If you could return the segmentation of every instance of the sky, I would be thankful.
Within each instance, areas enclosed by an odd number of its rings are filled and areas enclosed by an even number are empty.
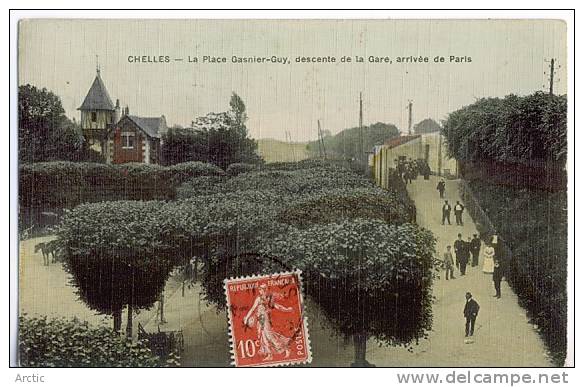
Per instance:
[[[359,92],[363,99],[363,120],[365,125],[377,122],[394,123],[401,131],[408,131],[408,99],[413,102],[412,119],[414,124],[426,118],[442,121],[451,112],[482,97],[500,97],[510,94],[526,95],[549,87],[549,59],[556,58],[554,93],[566,94],[566,25],[558,20],[208,20],[153,20],[29,19],[19,22],[19,83],[45,87],[60,96],[68,117],[80,119],[78,110],[96,74],[97,63],[112,100],[119,99],[122,106],[129,106],[130,114],[145,116],[165,116],[168,124],[190,125],[192,120],[208,113],[228,110],[230,96],[234,92],[241,96],[247,107],[249,133],[253,137],[285,140],[287,130],[295,142],[317,139],[317,120],[334,134],[345,128],[359,126]],[[230,63],[234,55],[240,57],[286,57],[293,63]],[[296,57],[335,56],[337,63],[296,63]],[[170,62],[131,62],[128,57],[168,57]],[[398,63],[397,57],[427,56],[430,62]],[[202,63],[202,56],[225,57],[228,63]],[[368,63],[369,56],[388,57],[391,63]],[[471,58],[471,62],[450,62],[450,56]],[[352,63],[339,63],[342,56],[352,57]],[[438,55],[446,58],[444,63],[433,62]],[[364,58],[364,63],[355,63],[356,55]],[[199,59],[197,63],[189,62],[189,57]]]

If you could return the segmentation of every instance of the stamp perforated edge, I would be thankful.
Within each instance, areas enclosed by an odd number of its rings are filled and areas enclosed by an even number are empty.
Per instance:
[[[300,306],[303,322],[303,331],[306,347],[307,356],[305,360],[301,361],[283,361],[246,366],[249,367],[274,367],[290,365],[295,365],[310,364],[312,361],[312,355],[310,338],[308,330],[308,320],[305,311],[306,309],[304,301],[304,291],[302,277],[302,271],[296,268],[295,270],[275,273],[250,275],[251,276],[232,277],[224,279],[223,281],[227,304],[227,311],[229,325],[228,330],[228,336],[230,351],[231,365],[236,366],[233,325],[231,311],[229,310],[230,304],[228,285],[231,281],[243,281],[261,279],[284,275],[297,275],[299,284],[299,294]]]

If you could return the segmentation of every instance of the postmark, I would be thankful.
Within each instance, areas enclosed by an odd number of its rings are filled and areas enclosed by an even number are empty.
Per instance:
[[[309,363],[312,359],[307,325],[302,295],[301,276],[301,271],[286,272],[238,278],[225,279],[225,290],[227,299],[232,362],[236,367],[273,366]]]

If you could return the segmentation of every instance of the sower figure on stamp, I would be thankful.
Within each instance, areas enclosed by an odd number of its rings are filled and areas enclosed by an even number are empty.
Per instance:
[[[466,319],[465,328],[465,337],[473,336],[474,332],[475,323],[480,307],[478,303],[472,298],[472,294],[468,291],[466,294],[466,302],[463,313]]]
[[[448,245],[445,252],[444,253],[444,263],[446,280],[449,280],[449,273],[451,279],[455,279],[454,274],[454,261],[450,245]]]
[[[456,224],[462,226],[463,224],[462,216],[464,209],[464,207],[458,200],[455,205],[454,210],[456,220]]]
[[[291,339],[284,336],[274,331],[271,324],[271,312],[273,308],[283,312],[292,312],[293,308],[284,306],[277,303],[276,299],[282,296],[274,293],[268,294],[266,285],[262,284],[259,288],[259,294],[256,298],[252,306],[243,320],[244,325],[251,327],[256,323],[257,329],[258,339],[260,343],[260,348],[259,352],[265,356],[264,360],[272,360],[274,352],[279,354],[284,353],[286,358],[290,356],[289,344]]]
[[[446,220],[447,220],[449,225],[451,224],[450,217],[451,207],[447,200],[445,200],[444,204],[442,207],[442,225],[444,225]]]
[[[472,256],[472,265],[473,267],[478,266],[479,262],[479,257],[481,246],[481,240],[478,236],[477,234],[473,234],[473,238],[471,242],[470,249]]]

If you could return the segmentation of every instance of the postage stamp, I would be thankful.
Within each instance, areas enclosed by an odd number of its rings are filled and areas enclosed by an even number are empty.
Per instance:
[[[312,358],[302,295],[301,276],[301,271],[293,271],[259,276],[225,279],[225,287],[228,309],[232,364],[238,367],[271,366],[310,363]]]

